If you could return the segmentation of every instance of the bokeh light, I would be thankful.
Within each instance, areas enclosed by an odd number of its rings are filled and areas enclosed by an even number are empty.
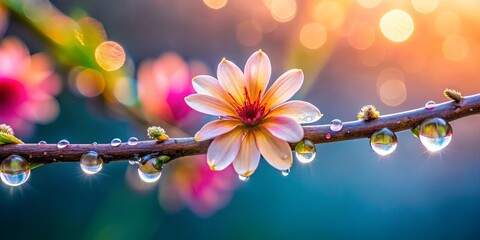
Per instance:
[[[348,40],[349,44],[354,48],[359,50],[368,48],[372,45],[375,40],[375,31],[374,29],[369,23],[365,22],[357,22],[351,30],[350,29]]]
[[[262,29],[257,23],[247,20],[237,25],[236,31],[236,35],[239,42],[247,46],[253,46],[257,44],[261,41],[263,36]]]
[[[400,64],[402,68],[403,69],[407,72],[411,73],[415,73],[420,71],[425,67],[427,59],[427,55],[423,49],[417,49],[414,51],[405,51],[401,56]]]
[[[134,92],[133,94],[134,85],[132,80],[126,77],[118,78],[116,82],[115,80],[114,90],[113,88],[114,97],[121,103],[128,106],[132,105],[135,103]]]
[[[274,19],[279,22],[287,22],[291,20],[295,17],[297,9],[297,5],[295,0],[272,0],[270,7],[271,13]]]
[[[457,13],[450,11],[444,11],[440,13],[439,13],[435,19],[435,29],[438,34],[444,37],[447,37],[458,33],[460,29],[461,25],[461,21],[460,18]]]
[[[398,80],[403,82],[405,81],[405,77],[404,73],[400,70],[396,68],[385,68],[378,76],[376,86],[378,91],[384,83],[388,81],[393,79]]]
[[[403,81],[396,79],[391,79],[386,81],[380,86],[379,93],[380,98],[384,104],[391,106],[397,106],[401,104],[406,100],[407,94],[406,87]]]
[[[227,3],[228,0],[203,0],[204,4],[210,8],[215,9],[220,9],[224,7]]]
[[[300,33],[300,40],[302,44],[306,47],[310,49],[317,49],[321,47],[326,41],[327,37],[327,32],[325,28],[321,25],[317,23],[310,23],[303,26]]]
[[[107,71],[113,71],[118,69],[124,65],[126,57],[125,52],[122,46],[115,42],[111,41],[106,41],[97,46],[95,53],[95,57],[98,64],[102,68]]]
[[[380,24],[380,28],[384,36],[388,39],[394,42],[402,42],[406,40],[410,37],[414,30],[414,24],[413,20],[409,14],[402,10],[398,9],[394,9],[386,13],[381,19]]]
[[[75,30],[75,36],[79,42],[83,45],[92,46],[96,46],[107,40],[107,35],[105,30],[102,24],[97,20],[93,18],[89,17],[84,17],[77,21],[78,26]]]
[[[365,50],[358,50],[357,53],[359,60],[365,65],[370,67],[374,67],[379,65],[380,64],[385,60],[387,53],[386,49],[382,46],[374,43],[371,47]]]
[[[428,14],[433,12],[438,7],[439,1],[437,0],[411,0],[411,3],[414,9],[418,12],[424,14]]]
[[[469,47],[468,43],[465,38],[459,35],[452,35],[445,39],[442,45],[442,48],[444,56],[449,60],[454,61],[460,61],[464,60],[467,56],[469,51]]]
[[[358,4],[363,7],[366,8],[373,8],[379,5],[380,4],[382,0],[357,0]]]
[[[100,95],[104,91],[105,87],[105,81],[103,75],[99,72],[92,69],[85,69],[80,71],[79,71],[75,78],[75,85],[78,92],[82,95],[86,97],[94,97]]]
[[[339,2],[330,0],[326,0],[320,2],[315,6],[313,15],[316,21],[323,25],[326,29],[330,30],[334,30],[338,28],[343,24],[345,16],[345,12],[342,6]]]

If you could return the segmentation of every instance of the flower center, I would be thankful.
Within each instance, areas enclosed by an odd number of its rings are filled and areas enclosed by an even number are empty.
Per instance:
[[[236,112],[238,115],[241,121],[243,121],[245,125],[252,126],[254,126],[261,122],[263,115],[264,117],[265,109],[265,104],[263,105],[260,104],[260,99],[261,93],[260,91],[256,100],[252,102],[249,95],[248,94],[247,90],[245,88],[245,99],[243,105],[237,107]]]

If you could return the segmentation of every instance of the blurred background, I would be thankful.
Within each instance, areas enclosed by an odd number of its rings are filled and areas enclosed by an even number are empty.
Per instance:
[[[302,68],[305,75],[305,84],[295,98],[310,101],[325,114],[318,124],[326,124],[336,117],[344,121],[355,120],[357,112],[364,105],[373,103],[383,115],[424,106],[427,101],[444,102],[443,91],[447,86],[468,95],[480,92],[480,2],[473,0],[404,0],[400,1],[372,0],[217,0],[93,1],[0,0],[0,123],[8,123],[25,142],[46,141],[51,144],[67,138],[71,143],[109,143],[115,136],[125,141],[132,135],[146,141],[146,128],[151,125],[162,125],[171,137],[191,136],[211,118],[193,111],[185,105],[183,98],[193,92],[190,78],[200,74],[216,75],[216,65],[224,56],[243,68],[247,58],[260,48],[270,56],[273,72],[271,81],[290,68]],[[153,184],[142,183],[134,166],[126,162],[107,164],[99,174],[86,176],[77,164],[54,164],[33,170],[30,181],[18,188],[0,185],[0,227],[2,239],[179,239],[336,238],[341,239],[362,238],[373,239],[396,238],[477,238],[480,233],[480,182],[479,115],[453,121],[454,136],[452,143],[442,152],[430,154],[409,131],[398,133],[399,145],[395,153],[381,158],[370,149],[368,139],[318,145],[316,160],[306,165],[295,162],[287,178],[263,161],[248,182],[241,182],[231,168],[218,173],[209,171],[204,155],[176,161],[164,168],[160,182]]]

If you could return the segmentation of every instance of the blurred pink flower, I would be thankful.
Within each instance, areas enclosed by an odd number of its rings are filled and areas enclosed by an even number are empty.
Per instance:
[[[229,202],[231,198],[232,192],[236,187],[239,181],[235,173],[231,168],[221,172],[215,172],[211,171],[206,163],[204,156],[195,156],[177,160],[173,162],[167,177],[160,188],[159,199],[162,206],[167,210],[175,212],[186,206],[190,208],[196,215],[203,217],[208,217],[218,210],[226,206]]]
[[[178,126],[187,125],[191,123],[198,122],[199,115],[188,107],[182,99],[188,95],[194,92],[190,82],[194,74],[203,74],[208,73],[207,67],[202,63],[197,61],[188,64],[176,53],[170,52],[162,55],[154,60],[146,60],[139,66],[138,75],[138,93],[139,99],[143,107],[144,112],[149,119],[154,122],[161,120],[173,123]]]
[[[58,115],[59,107],[57,102],[54,97],[60,92],[61,88],[60,82],[56,74],[54,74],[50,61],[45,55],[40,53],[30,56],[29,51],[20,40],[13,38],[5,38],[0,44],[0,123],[6,123],[12,126],[20,136],[28,133],[33,126],[32,123],[47,123],[55,119]]]

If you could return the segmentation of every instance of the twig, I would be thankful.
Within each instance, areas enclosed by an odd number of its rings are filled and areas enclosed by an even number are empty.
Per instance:
[[[98,152],[105,162],[128,160],[136,159],[136,157],[154,153],[171,156],[171,160],[181,157],[206,153],[209,145],[212,141],[195,142],[193,138],[172,138],[159,144],[155,141],[141,141],[136,145],[129,145],[125,142],[119,146],[115,147],[108,144],[72,144],[67,147],[62,149],[58,149],[55,144],[40,145],[34,144],[29,144],[7,145],[0,146],[0,161],[12,154],[20,155],[26,158],[31,163],[41,163],[48,164],[56,162],[78,162],[83,153],[87,151],[94,151]],[[464,97],[462,101],[458,103],[454,101],[445,102],[437,105],[434,109],[430,110],[423,108],[382,116],[377,119],[369,121],[357,121],[345,122],[342,129],[337,132],[332,132],[328,125],[304,126],[305,132],[305,139],[309,139],[315,144],[350,140],[370,137],[372,133],[384,127],[386,127],[395,132],[408,130],[420,124],[426,119],[436,117],[440,117],[448,121],[451,121],[471,115],[480,113],[480,94]],[[330,134],[330,138],[326,138],[326,134]],[[293,150],[294,144],[291,144]]]

